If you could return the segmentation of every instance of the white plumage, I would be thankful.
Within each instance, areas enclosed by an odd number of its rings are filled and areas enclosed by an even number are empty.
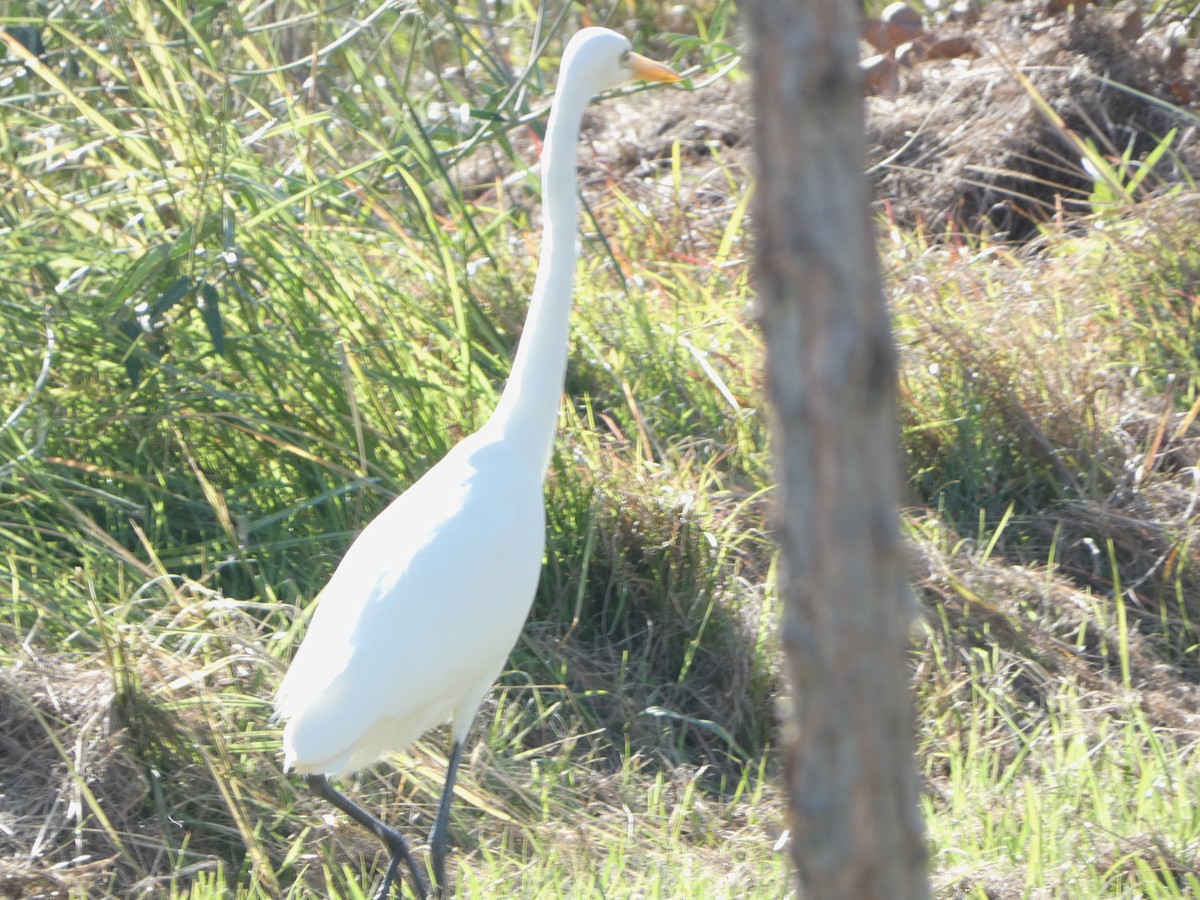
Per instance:
[[[454,736],[463,738],[482,699],[497,678],[527,616],[540,571],[544,540],[543,476],[493,430],[486,427],[460,443],[367,526],[348,551],[325,590],[306,637],[279,691],[278,711],[289,722],[284,733],[285,766],[297,772],[342,776],[370,764],[386,752],[405,748],[431,728],[451,720]]]
[[[278,690],[276,713],[284,722],[283,743],[286,768],[306,775],[312,788],[382,839],[393,855],[377,898],[387,897],[401,859],[408,864],[418,896],[426,897],[426,887],[403,838],[332,788],[326,779],[352,773],[391,751],[403,750],[430,728],[450,721],[452,746],[449,769],[430,840],[431,874],[438,895],[445,889],[444,859],[449,806],[463,742],[482,699],[500,673],[528,615],[537,584],[545,543],[543,485],[552,449],[565,370],[577,240],[576,149],[584,109],[595,94],[634,78],[662,81],[679,80],[672,70],[633,53],[626,38],[601,27],[579,31],[567,45],[547,128],[542,160],[544,217],[543,246],[526,325],[508,383],[494,413],[483,428],[460,443],[367,526],[351,546],[324,591],[303,642]]]

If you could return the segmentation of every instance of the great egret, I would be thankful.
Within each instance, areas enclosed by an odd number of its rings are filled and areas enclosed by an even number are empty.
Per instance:
[[[543,486],[552,450],[565,371],[577,242],[576,153],[584,108],[597,93],[631,80],[679,81],[672,69],[632,52],[628,39],[606,28],[581,29],[566,46],[542,152],[543,244],[526,324],[507,385],[492,416],[479,431],[462,441],[361,531],[326,586],[307,633],[279,689],[275,710],[283,722],[284,767],[306,775],[310,788],[379,837],[392,855],[376,900],[387,897],[402,859],[408,867],[419,898],[428,892],[403,837],[332,788],[328,779],[354,773],[388,752],[405,749],[428,729],[450,721],[452,743],[445,782],[429,842],[433,887],[439,897],[445,889],[446,832],[454,782],[465,738],[482,700],[499,675],[527,617],[535,592],[545,545]]]

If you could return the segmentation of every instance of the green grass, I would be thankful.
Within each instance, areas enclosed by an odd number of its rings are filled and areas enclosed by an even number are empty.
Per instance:
[[[73,760],[52,722],[35,733],[70,781],[108,771],[100,747],[134,761],[123,798],[85,794],[77,836],[102,863],[64,884],[102,894],[152,882],[189,896],[307,890],[353,896],[372,870],[377,848],[333,819],[280,772],[269,700],[305,624],[304,612],[359,527],[487,415],[505,375],[533,277],[538,202],[531,166],[563,29],[545,9],[537,32],[521,9],[490,22],[450,5],[420,16],[384,9],[312,69],[285,64],[346,34],[349,10],[296,3],[277,21],[224,7],[133,2],[99,18],[75,5],[47,25],[45,66],[19,73],[13,46],[7,64],[24,90],[6,101],[2,155],[6,176],[0,306],[7,341],[5,409],[30,401],[0,439],[7,478],[0,503],[7,594],[5,662],[58,678],[69,663],[110,673],[112,730],[63,718],[58,727],[85,731],[101,756]],[[671,196],[648,208],[633,181],[590,196],[565,434],[551,474],[549,562],[527,637],[480,724],[453,821],[463,885],[521,882],[522,889],[661,894],[749,884],[783,893],[787,867],[771,848],[780,814],[766,778],[774,681],[763,587],[743,574],[770,555],[763,537],[744,534],[738,513],[760,493],[765,462],[754,398],[753,330],[724,303],[729,290],[745,295],[745,268],[709,269],[695,247],[741,244],[715,215],[685,212],[679,197],[695,185],[676,159]],[[445,767],[437,735],[355,788],[390,819],[423,832]],[[682,20],[677,64],[703,71],[733,59],[722,39],[727,8],[716,4]],[[38,689],[17,677],[18,711],[41,715]],[[648,10],[625,31],[662,31]],[[691,252],[684,261],[666,253],[686,232]],[[442,112],[462,104],[471,112],[458,126]],[[671,42],[661,40],[651,52],[671,60]]]
[[[315,597],[358,528],[488,414],[506,374],[533,277],[539,202],[531,172],[562,36],[578,23],[561,7],[432,7],[416,11],[299,0],[284,7],[136,1],[105,9],[67,3],[44,28],[44,69],[22,73],[10,45],[0,75],[15,79],[0,101],[0,462],[0,759],[4,763],[0,871],[17,890],[109,897],[142,889],[176,897],[361,896],[379,870],[377,846],[283,775],[269,704]],[[1200,602],[1193,560],[1197,392],[1194,195],[1106,208],[1096,218],[1043,234],[1039,252],[890,231],[882,245],[903,359],[903,439],[912,509],[906,514],[923,617],[912,651],[933,876],[939,897],[1187,897],[1198,892],[1197,762],[1192,743]],[[791,892],[773,734],[780,687],[759,340],[752,320],[745,156],[716,142],[667,144],[647,169],[631,171],[604,154],[586,170],[584,240],[565,407],[548,489],[549,552],[531,622],[475,729],[452,819],[452,873],[464,896],[785,897]],[[718,1],[688,9],[614,6],[607,20],[702,82],[735,64],[730,5]],[[438,734],[346,786],[421,843],[435,808],[446,750]],[[637,129],[641,102],[608,98],[596,113]],[[706,102],[680,91],[662,101],[691,111]],[[0,25],[28,24],[0,5]]]
[[[928,723],[921,750],[928,787],[924,800],[939,887],[950,897],[1063,895],[1097,897],[1191,897],[1199,882],[1194,853],[1200,844],[1200,822],[1192,803],[1200,773],[1193,742],[1167,690],[1104,685],[1091,677],[1049,672],[995,645],[949,660],[936,626],[926,636],[926,646],[938,663],[931,667],[922,704],[939,708],[938,719]],[[1116,630],[1116,653],[1128,652],[1128,632]],[[1079,632],[1073,652],[1081,651],[1085,636]]]

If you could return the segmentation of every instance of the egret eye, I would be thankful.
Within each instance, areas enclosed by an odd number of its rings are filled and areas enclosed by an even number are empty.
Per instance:
[[[630,59],[632,52],[631,50],[627,50],[622,53],[620,60],[620,64],[629,68],[631,60]]]

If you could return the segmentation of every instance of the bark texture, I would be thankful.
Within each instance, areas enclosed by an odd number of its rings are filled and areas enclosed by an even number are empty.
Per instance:
[[[787,737],[786,768],[792,815],[792,848],[803,894],[815,900],[913,900],[930,897],[913,753],[913,718],[906,655],[913,610],[904,567],[898,517],[900,473],[896,418],[896,353],[881,284],[865,176],[863,104],[857,62],[857,3],[852,0],[748,0],[743,6],[751,32],[759,180],[756,193],[757,267],[769,389],[775,415],[773,443],[779,499],[777,521],[785,608],[782,632],[794,694],[794,732]]]

